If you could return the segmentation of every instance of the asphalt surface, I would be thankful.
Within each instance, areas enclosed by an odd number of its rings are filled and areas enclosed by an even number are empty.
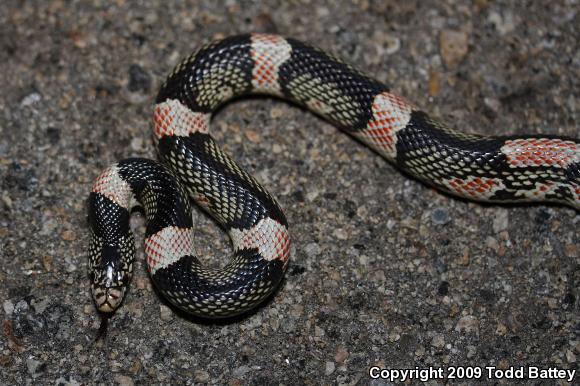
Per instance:
[[[157,89],[174,65],[198,46],[217,38],[248,31],[274,32],[312,42],[391,85],[396,92],[462,130],[484,134],[545,133],[578,137],[580,92],[579,7],[578,1],[360,1],[345,2],[285,1],[276,2],[194,1],[184,4],[162,1],[3,1],[0,11],[0,302],[0,385],[154,384],[283,385],[389,385],[392,380],[370,379],[369,368],[439,370],[448,378],[453,366],[484,369],[478,380],[487,384],[509,382],[488,377],[486,365],[502,370],[538,367],[577,370],[580,345],[578,212],[562,206],[495,206],[470,203],[444,195],[401,174],[384,160],[312,113],[270,98],[247,98],[224,106],[212,122],[215,139],[277,197],[289,219],[294,245],[292,262],[282,287],[268,303],[246,317],[221,323],[208,323],[183,316],[157,295],[147,275],[140,247],[132,288],[122,308],[110,319],[107,338],[94,343],[100,321],[88,292],[87,261],[88,228],[86,202],[92,181],[107,164],[131,156],[156,158],[151,138],[151,108]],[[231,254],[228,238],[210,219],[196,213],[197,251],[205,263],[219,267]],[[474,380],[431,379],[426,384],[472,384]],[[142,243],[144,220],[137,214],[131,221]],[[533,380],[532,384],[569,384],[565,381]]]

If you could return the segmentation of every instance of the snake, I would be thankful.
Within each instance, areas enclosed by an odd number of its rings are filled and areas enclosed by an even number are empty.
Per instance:
[[[92,297],[99,312],[111,315],[120,306],[127,293],[136,254],[134,236],[128,224],[132,209],[142,207],[146,220],[144,247],[147,269],[157,291],[178,309],[201,318],[226,318],[245,313],[263,302],[279,287],[289,263],[291,244],[287,219],[275,198],[253,177],[220,148],[210,134],[210,121],[215,110],[228,101],[249,94],[263,94],[286,100],[313,112],[372,149],[406,174],[441,191],[470,200],[496,203],[517,202],[555,202],[580,210],[580,140],[555,135],[526,135],[486,136],[459,131],[431,116],[406,99],[391,92],[387,86],[322,50],[301,41],[272,34],[250,33],[228,37],[204,45],[177,65],[161,87],[155,100],[152,125],[159,161],[142,158],[129,158],[108,166],[94,181],[89,197],[89,270]],[[216,220],[232,239],[233,255],[224,267],[215,269],[205,268],[195,254],[192,208],[194,202]]]

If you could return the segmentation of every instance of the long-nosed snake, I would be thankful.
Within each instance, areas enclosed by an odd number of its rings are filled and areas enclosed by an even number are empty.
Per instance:
[[[298,103],[317,113],[369,146],[407,173],[443,191],[474,200],[497,202],[524,201],[554,201],[580,209],[580,143],[578,139],[549,136],[517,136],[487,137],[459,132],[434,119],[403,98],[392,94],[386,86],[322,51],[296,40],[268,34],[248,34],[226,38],[205,46],[180,63],[166,80],[158,95],[154,109],[154,134],[162,163],[144,159],[126,159],[109,167],[98,176],[91,189],[89,214],[91,233],[89,264],[93,297],[100,312],[112,312],[121,304],[132,272],[135,248],[129,225],[130,209],[139,203],[144,207],[147,220],[145,246],[147,266],[156,288],[173,304],[186,312],[203,317],[229,317],[255,307],[278,286],[288,265],[290,244],[287,222],[277,202],[255,179],[239,167],[214,141],[208,132],[211,114],[220,105],[231,98],[250,93],[274,95]],[[191,210],[188,195],[211,214],[228,232],[234,248],[234,256],[227,266],[218,270],[204,269],[194,255]]]

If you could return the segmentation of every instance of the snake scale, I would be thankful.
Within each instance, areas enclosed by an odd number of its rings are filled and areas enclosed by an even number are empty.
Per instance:
[[[122,303],[131,276],[135,253],[134,238],[129,227],[130,210],[139,203],[144,209],[147,222],[145,244],[147,267],[155,286],[172,304],[190,314],[210,318],[228,317],[242,313],[256,306],[277,288],[289,263],[290,241],[287,221],[278,203],[255,179],[239,167],[214,141],[209,133],[211,114],[223,103],[238,96],[255,93],[277,96],[301,105],[318,114],[370,147],[408,174],[443,191],[472,200],[495,202],[558,202],[580,210],[580,140],[571,138],[527,135],[490,137],[459,132],[431,117],[403,98],[390,92],[386,86],[322,51],[299,41],[270,34],[244,34],[207,44],[176,66],[159,91],[154,108],[154,136],[161,162],[136,158],[123,160],[104,170],[94,182],[89,199],[89,219],[91,234],[89,261],[92,295],[99,311],[110,314]],[[223,269],[211,270],[203,267],[194,253],[190,198],[211,214],[229,234],[235,251],[231,260]]]

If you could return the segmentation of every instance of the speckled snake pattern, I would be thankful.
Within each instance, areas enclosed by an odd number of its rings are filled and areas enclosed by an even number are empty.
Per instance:
[[[274,198],[252,177],[219,148],[209,133],[211,115],[221,104],[238,96],[253,93],[273,95],[305,106],[367,145],[408,174],[440,190],[472,200],[495,202],[558,202],[580,210],[580,143],[578,139],[550,136],[525,135],[490,137],[459,132],[433,118],[405,99],[390,92],[388,87],[322,51],[299,41],[268,34],[247,34],[231,37],[206,45],[180,63],[169,76],[159,92],[154,109],[154,135],[161,163],[146,159],[127,159],[110,166],[96,178],[89,199],[89,220],[92,235],[89,250],[89,270],[92,282],[92,294],[98,309],[106,313],[114,311],[124,298],[131,275],[135,253],[134,239],[129,226],[130,210],[140,203],[147,219],[145,251],[148,270],[156,287],[172,304],[190,314],[212,318],[227,317],[245,312],[259,304],[277,288],[289,263],[290,240],[286,218]],[[194,253],[190,197],[216,219],[230,235],[235,255],[223,269],[205,269]]]

